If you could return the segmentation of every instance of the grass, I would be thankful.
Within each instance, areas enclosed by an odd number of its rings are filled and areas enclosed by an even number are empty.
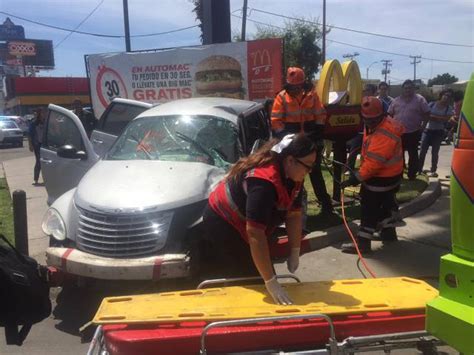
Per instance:
[[[5,178],[0,178],[0,233],[5,235],[10,242],[14,243],[13,213],[12,208],[12,204],[10,195],[7,183]]]
[[[323,230],[343,223],[341,207],[339,205],[335,207],[336,214],[325,216],[320,215],[320,208],[313,190],[309,177],[305,181],[305,187],[308,195],[307,218],[307,223],[306,228],[311,231],[319,230]],[[419,175],[416,180],[412,181],[403,178],[400,189],[396,196],[398,202],[403,203],[407,202],[417,197],[427,188],[429,178],[425,175]],[[360,218],[360,207],[358,199],[359,187],[353,187],[345,190],[346,200],[350,200],[345,205],[345,210],[346,216],[349,221]],[[331,174],[324,165],[322,170],[328,192],[332,197],[333,187],[333,182]]]

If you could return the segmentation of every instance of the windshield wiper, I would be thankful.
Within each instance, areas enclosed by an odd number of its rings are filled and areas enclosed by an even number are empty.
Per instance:
[[[177,131],[175,132],[176,136],[177,136],[183,140],[188,142],[195,146],[197,148],[209,158],[211,162],[211,165],[215,165],[215,161],[213,157],[206,148],[205,148],[199,143],[193,139],[184,134],[180,132]]]

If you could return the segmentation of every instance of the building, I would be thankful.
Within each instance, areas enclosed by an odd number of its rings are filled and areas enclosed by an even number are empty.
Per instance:
[[[12,77],[6,79],[6,96],[3,110],[6,114],[17,115],[24,115],[32,113],[33,109],[40,107],[46,107],[50,103],[66,107],[71,107],[73,102],[76,98],[80,99],[85,106],[90,105],[90,92],[87,78],[73,77]]]

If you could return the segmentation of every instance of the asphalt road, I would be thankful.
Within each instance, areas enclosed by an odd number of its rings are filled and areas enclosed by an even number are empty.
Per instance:
[[[380,243],[374,242],[375,252],[366,257],[367,261],[377,276],[407,276],[423,278],[436,287],[439,268],[439,257],[449,252],[450,242],[449,187],[444,187],[442,196],[429,208],[407,219],[408,226],[399,229],[400,241],[383,247]],[[33,354],[37,355],[70,354],[86,354],[90,339],[92,328],[81,335],[78,329],[91,319],[103,296],[122,292],[129,293],[132,288],[136,291],[137,286],[130,286],[129,292],[108,288],[103,283],[92,289],[75,289],[63,290],[56,288],[51,290],[51,295],[54,305],[53,315],[33,328],[23,347],[6,346],[2,337],[0,341],[0,354]],[[302,256],[300,266],[296,274],[304,281],[358,278],[364,277],[357,267],[357,260],[355,256],[341,253],[337,244]],[[441,150],[439,174],[441,178],[449,173],[450,160],[453,147],[443,146]],[[0,161],[24,157],[31,153],[25,148],[0,149]],[[278,273],[287,273],[286,264],[276,265]],[[415,350],[393,352],[400,354],[414,354],[419,353]],[[176,284],[163,286],[170,289],[182,286]],[[456,353],[446,347],[442,349],[448,353]]]

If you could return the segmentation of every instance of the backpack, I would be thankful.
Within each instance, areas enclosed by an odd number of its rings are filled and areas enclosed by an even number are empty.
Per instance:
[[[41,321],[49,316],[51,312],[51,302],[49,296],[48,273],[47,268],[38,264],[35,260],[18,252],[14,246],[0,233],[0,327],[5,327],[6,344],[11,345],[21,345],[30,331],[32,325]],[[22,326],[20,330],[17,327]]]

